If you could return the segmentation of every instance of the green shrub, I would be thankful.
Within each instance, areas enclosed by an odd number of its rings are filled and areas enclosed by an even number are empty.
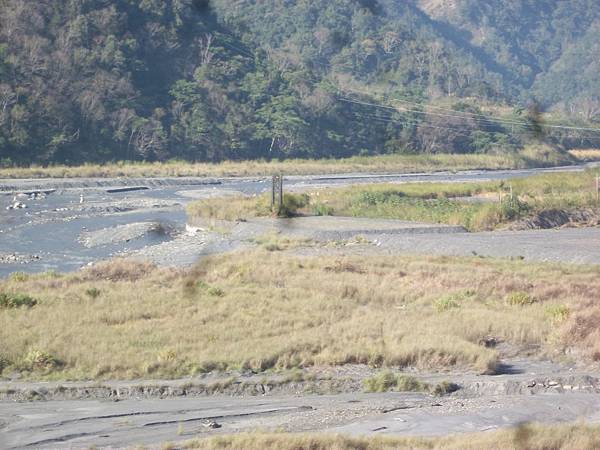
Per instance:
[[[24,307],[31,308],[37,304],[37,300],[27,295],[23,294],[0,293],[0,308],[19,308]]]
[[[363,383],[366,392],[386,392],[393,388],[396,384],[396,377],[393,373],[388,371],[389,372],[382,372],[369,378],[364,378]]]
[[[512,306],[523,306],[530,305],[536,302],[534,298],[528,294],[524,292],[512,292],[506,296],[506,303]]]
[[[94,299],[98,298],[101,294],[101,291],[98,289],[94,287],[93,287],[91,288],[90,288],[85,291],[87,295],[93,299]]]
[[[333,215],[333,208],[322,203],[317,203],[312,206],[312,211],[314,215],[321,216],[328,216]]]
[[[406,375],[400,375],[397,377],[396,386],[397,390],[401,392],[425,392],[429,390],[429,385],[426,383],[421,381],[414,377]]]
[[[210,286],[205,282],[202,280],[198,280],[195,285],[197,289],[203,290],[207,290]]]
[[[502,201],[500,207],[500,212],[503,219],[507,221],[514,220],[518,219],[529,212],[530,208],[528,204],[522,201],[516,196],[506,196]]]
[[[61,361],[52,355],[44,351],[39,350],[35,349],[30,349],[24,358],[24,362],[28,369],[33,370],[51,370],[55,368],[59,367],[63,365]]]
[[[283,197],[283,201],[280,209],[277,215],[280,217],[293,217],[297,215],[299,209],[303,208],[309,205],[310,201],[310,197],[306,194],[301,194],[285,193]]]
[[[225,294],[223,290],[217,287],[209,287],[206,292],[207,292],[208,295],[215,297],[223,297]]]
[[[379,392],[397,391],[402,392],[426,392],[430,390],[429,384],[421,381],[414,377],[406,375],[395,375],[389,371],[385,371],[364,380],[363,384],[366,392],[374,393]]]

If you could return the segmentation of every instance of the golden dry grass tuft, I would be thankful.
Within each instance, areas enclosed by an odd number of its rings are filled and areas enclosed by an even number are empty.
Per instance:
[[[479,344],[488,336],[519,346],[538,347],[540,353],[560,352],[568,346],[589,357],[600,359],[597,294],[600,290],[600,267],[531,264],[519,261],[440,257],[347,256],[303,257],[263,249],[208,258],[191,270],[163,269],[147,264],[120,260],[67,275],[39,275],[0,281],[0,292],[26,294],[38,301],[33,307],[0,309],[0,355],[7,371],[20,370],[25,377],[55,379],[158,378],[190,375],[213,370],[291,368],[322,364],[366,363],[375,366],[413,366],[423,368],[469,367],[481,372],[493,371],[497,357],[494,349]],[[38,367],[26,358],[34,353],[61,364]],[[535,302],[506,302],[515,293],[533,298]]]
[[[282,173],[289,175],[365,172],[410,172],[446,170],[495,169],[523,168],[538,163],[530,158],[524,158],[517,154],[495,155],[473,155],[432,154],[428,155],[396,155],[358,156],[340,159],[293,159],[281,161],[254,160],[250,161],[227,161],[219,163],[190,163],[182,161],[172,161],[160,163],[126,162],[103,164],[87,164],[80,166],[55,165],[46,167],[36,166],[21,168],[0,168],[0,178],[44,178],[93,177],[215,177],[242,176],[261,176]],[[540,161],[542,165],[548,162]]]
[[[581,161],[600,161],[600,149],[575,149],[568,152],[575,158]]]
[[[186,443],[183,447],[190,450],[336,450],[483,450],[594,450],[600,447],[600,427],[581,425],[557,425],[551,426],[523,425],[514,429],[483,433],[460,435],[440,438],[388,437],[362,437],[356,438],[338,435],[298,434],[242,434],[231,436],[220,436],[196,440]]]

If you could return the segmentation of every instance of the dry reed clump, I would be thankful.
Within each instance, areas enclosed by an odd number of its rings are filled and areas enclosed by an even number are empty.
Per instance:
[[[100,262],[93,265],[82,270],[79,278],[83,281],[93,281],[106,280],[114,282],[124,281],[128,281],[132,282],[137,281],[153,273],[157,268],[153,263],[121,258],[117,258],[109,261]]]
[[[182,161],[157,162],[153,163],[141,162],[122,162],[102,164],[87,164],[80,166],[70,166],[58,165],[43,167],[39,166],[4,168],[0,168],[0,178],[41,178],[94,177],[219,177],[265,175],[269,176],[275,173],[293,174],[297,175],[356,172],[366,171],[371,172],[412,172],[428,170],[508,169],[513,168],[523,168],[537,163],[530,158],[524,159],[518,155],[430,154],[428,155],[385,155],[331,159],[292,159],[281,161],[254,160],[250,161],[227,161],[219,163],[190,163]]]
[[[191,441],[185,444],[183,448],[191,450],[314,450],[468,450],[594,450],[600,447],[600,427],[596,425],[557,425],[547,426],[524,424],[516,428],[491,432],[459,435],[440,438],[394,437],[351,437],[339,435],[307,434],[291,434],[287,433],[273,434],[250,433],[227,436],[218,436]]]
[[[495,349],[480,342],[507,342],[517,347],[537,347],[541,353],[562,351],[569,347],[593,358],[598,346],[599,307],[595,304],[600,287],[599,267],[533,264],[517,261],[443,257],[354,256],[297,257],[287,253],[257,250],[207,258],[188,271],[155,268],[151,265],[120,260],[56,278],[36,274],[21,282],[9,279],[0,282],[0,291],[25,293],[39,302],[32,308],[0,309],[0,341],[6,370],[20,369],[29,378],[96,378],[179,377],[217,370],[251,369],[257,371],[298,368],[318,364],[333,365],[363,363],[378,367],[414,367],[425,368],[467,367],[483,372],[492,372],[498,360]],[[32,348],[53,356],[64,364],[41,371],[21,363]],[[508,292],[525,290],[536,302],[513,306],[504,300]]]

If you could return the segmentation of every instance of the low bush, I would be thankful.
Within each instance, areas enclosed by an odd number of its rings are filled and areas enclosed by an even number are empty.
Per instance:
[[[382,372],[374,376],[367,378],[363,380],[363,384],[366,392],[376,393],[377,392],[386,392],[390,390],[396,386],[397,380],[396,376],[392,372],[386,371],[387,372]]]
[[[500,205],[500,211],[503,221],[512,221],[521,218],[531,210],[530,206],[525,202],[521,201],[517,196],[512,196],[514,197],[506,196],[502,201]]]
[[[0,308],[6,308],[4,309],[15,308],[19,308],[23,307],[30,308],[37,304],[37,300],[27,295],[18,293],[14,294],[8,293],[0,293]]]
[[[209,287],[206,292],[209,296],[218,297],[223,297],[225,294],[223,290],[217,287]]]
[[[429,384],[421,381],[414,377],[406,375],[398,375],[396,382],[396,389],[401,392],[425,392],[429,390]]]
[[[29,370],[38,371],[49,371],[56,368],[60,367],[64,364],[59,359],[47,352],[35,349],[30,349],[25,356],[23,361],[25,365]]]
[[[385,371],[364,380],[362,381],[366,392],[376,393],[381,392],[395,391],[404,392],[427,392],[430,388],[429,384],[421,381],[414,377],[407,375],[396,375],[389,371]]]
[[[301,194],[285,193],[283,197],[283,201],[280,209],[277,214],[280,217],[293,217],[297,215],[299,210],[308,206],[310,202],[310,197],[306,194]]]
[[[332,207],[328,206],[323,203],[317,203],[312,206],[312,213],[317,216],[328,216],[333,215],[334,210]]]
[[[90,288],[85,291],[86,295],[93,299],[94,299],[98,298],[101,294],[101,291],[98,289],[94,287],[93,287],[91,288]]]

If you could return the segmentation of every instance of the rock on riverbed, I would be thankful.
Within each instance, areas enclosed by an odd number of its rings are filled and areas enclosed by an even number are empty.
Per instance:
[[[36,255],[27,255],[16,253],[0,253],[0,264],[26,264],[30,262],[40,260],[42,256]]]

